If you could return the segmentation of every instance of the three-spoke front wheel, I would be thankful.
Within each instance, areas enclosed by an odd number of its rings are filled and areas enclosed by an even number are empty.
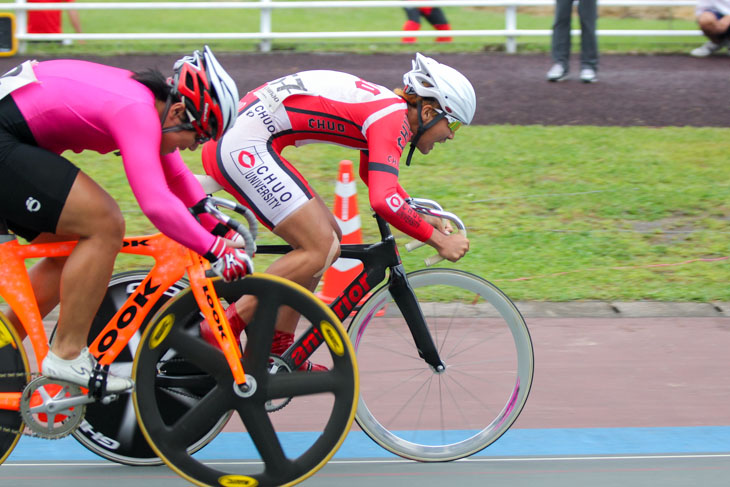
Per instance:
[[[309,477],[328,461],[346,437],[354,417],[358,388],[358,378],[353,349],[339,320],[320,300],[300,286],[275,276],[254,274],[236,282],[213,281],[217,298],[222,300],[224,307],[246,294],[255,299],[256,309],[242,337],[243,353],[242,364],[247,377],[248,390],[244,391],[236,385],[223,353],[200,338],[197,331],[202,317],[191,291],[183,291],[159,312],[144,334],[135,359],[133,374],[136,381],[134,401],[142,430],[153,449],[174,470],[193,484],[211,486],[248,485],[271,486],[292,485]],[[288,306],[302,315],[298,330],[311,329],[311,337],[306,346],[319,346],[317,361],[330,369],[325,372],[290,371],[275,368],[269,352],[279,311]],[[201,388],[202,398],[175,421],[166,421],[161,405],[166,394],[176,394],[178,390],[195,390],[197,381],[209,381]],[[184,447],[191,439],[210,429],[222,417],[231,412],[233,417],[227,428],[194,458]],[[287,403],[281,410],[270,406]]]

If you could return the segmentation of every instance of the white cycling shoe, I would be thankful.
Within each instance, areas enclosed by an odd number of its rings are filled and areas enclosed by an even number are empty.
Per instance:
[[[85,347],[77,358],[70,360],[61,359],[50,350],[42,363],[41,371],[44,376],[53,379],[63,380],[84,387],[89,387],[89,382],[93,374],[97,362],[93,355],[89,353],[88,348]],[[108,373],[106,383],[106,391],[110,393],[119,393],[132,390],[134,387],[134,381],[130,378],[116,376]]]

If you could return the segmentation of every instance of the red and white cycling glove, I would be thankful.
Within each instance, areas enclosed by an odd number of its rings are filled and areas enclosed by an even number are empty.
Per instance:
[[[234,230],[229,230],[224,236],[223,234],[223,238],[229,240],[235,244],[239,245],[243,248],[245,246],[245,242],[243,237],[237,232]]]
[[[216,274],[224,279],[224,281],[229,282],[239,279],[254,271],[254,266],[252,260],[243,250],[235,248],[228,247],[223,238],[217,237],[213,245],[208,253],[204,257],[211,262],[211,268]]]
[[[234,230],[230,229],[225,225],[220,223],[210,231],[213,235],[222,237],[227,240],[229,240],[235,244],[241,248],[245,247],[245,242],[243,237],[239,233]]]

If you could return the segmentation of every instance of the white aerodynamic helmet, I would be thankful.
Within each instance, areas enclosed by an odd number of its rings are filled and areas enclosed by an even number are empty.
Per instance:
[[[472,122],[476,107],[476,95],[473,87],[467,78],[456,70],[421,54],[417,53],[416,58],[412,63],[412,70],[404,74],[403,79],[406,93],[413,93],[426,98],[434,98],[438,101],[446,116],[451,121],[458,121],[466,125]]]

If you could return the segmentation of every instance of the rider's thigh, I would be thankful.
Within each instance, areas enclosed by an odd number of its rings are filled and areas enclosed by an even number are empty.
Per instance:
[[[321,206],[325,211],[328,220],[332,228],[335,232],[337,237],[338,242],[342,242],[342,230],[337,222],[333,213],[329,209],[324,201],[321,197],[317,192],[313,190],[314,196],[319,202]]]
[[[295,249],[303,249],[327,255],[337,232],[334,228],[337,224],[328,208],[320,198],[313,198],[300,207],[286,218],[273,229],[274,233],[283,239]]]
[[[52,233],[56,231],[59,218],[66,200],[80,169],[63,157],[42,148],[21,141],[4,131],[0,131],[0,202],[0,214],[6,219],[11,230],[28,240],[34,239],[43,232]]]
[[[80,237],[101,237],[113,242],[117,242],[120,247],[125,230],[125,224],[123,216],[117,202],[98,184],[83,172],[79,172],[64,204],[55,233],[65,235],[76,235]]]

